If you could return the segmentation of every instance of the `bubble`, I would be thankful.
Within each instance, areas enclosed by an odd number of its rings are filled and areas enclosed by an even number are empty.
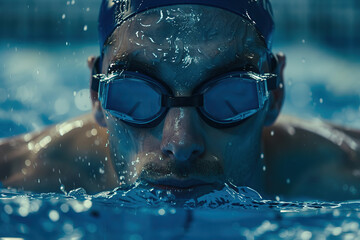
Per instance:
[[[162,216],[165,215],[166,211],[165,213],[165,210],[162,208],[158,210],[158,214]]]
[[[23,206],[19,208],[18,211],[19,215],[23,217],[27,217],[29,213],[29,208],[25,206]]]
[[[51,210],[49,213],[49,217],[51,221],[56,222],[58,221],[60,217],[58,212],[55,210]]]
[[[68,233],[72,233],[74,229],[73,225],[70,223],[65,223],[63,226],[63,228],[64,232]]]
[[[92,202],[89,200],[85,200],[83,204],[85,208],[87,208],[88,209],[92,207]]]
[[[25,160],[25,164],[28,168],[31,164],[31,161],[28,159]]]
[[[88,26],[86,25],[84,25],[83,30],[83,31],[87,31],[88,30]]]
[[[87,111],[91,109],[90,93],[88,89],[83,89],[76,93],[74,100],[75,102],[75,106],[81,111]]]
[[[93,128],[91,131],[91,135],[94,136],[96,136],[98,132],[97,133],[97,129]]]
[[[60,206],[60,210],[64,213],[67,213],[69,210],[69,205],[65,203],[64,203]]]
[[[13,213],[13,208],[9,205],[5,205],[4,208],[5,213],[9,215]]]
[[[332,234],[332,235],[337,236],[339,236],[342,232],[342,231],[341,227],[337,227],[333,229]]]
[[[66,14],[62,14],[62,19],[65,19],[66,18]]]
[[[312,233],[308,231],[305,231],[301,233],[301,239],[303,240],[307,240],[311,239],[312,235]]]

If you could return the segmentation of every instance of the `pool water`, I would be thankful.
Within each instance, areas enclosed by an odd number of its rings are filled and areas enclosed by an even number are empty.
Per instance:
[[[49,193],[37,194],[4,189],[0,193],[0,237],[13,237],[27,239],[171,239],[355,239],[360,238],[360,228],[359,224],[360,210],[360,201],[334,203],[314,201],[280,201],[263,200],[254,190],[244,187],[235,189],[228,187],[182,204],[177,204],[173,196],[167,192],[153,189],[145,190],[139,186],[125,192],[117,189],[93,195],[89,195],[81,188],[63,194]]]
[[[128,239],[132,240],[151,239],[354,239],[360,239],[360,201],[334,202],[322,202],[314,200],[288,199],[267,200],[262,198],[254,191],[244,187],[236,189],[227,187],[197,199],[178,204],[169,193],[137,188],[124,192],[117,189],[89,196],[82,188],[61,194],[55,193],[38,194],[7,189],[0,189],[0,238],[47,239]],[[91,107],[88,88],[89,73],[86,66],[86,56],[99,54],[96,45],[79,45],[75,43],[58,45],[28,44],[3,41],[0,45],[0,67],[0,137],[8,137],[23,133],[41,129],[48,125],[57,123],[90,111]],[[304,44],[304,40],[296,44],[275,46],[275,51],[281,50],[288,53],[285,88],[287,93],[283,113],[306,118],[318,118],[352,127],[360,127],[360,82],[357,77],[360,73],[359,56],[343,56],[318,46]]]

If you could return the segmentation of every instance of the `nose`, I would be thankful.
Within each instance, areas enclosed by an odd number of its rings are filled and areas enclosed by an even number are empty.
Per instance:
[[[169,110],[169,111],[165,119],[162,138],[161,147],[162,152],[167,156],[173,159],[179,163],[184,163],[188,162],[193,159],[195,159],[204,153],[204,143],[200,128],[196,122],[200,119],[193,119],[197,116],[195,110],[190,108],[173,108]]]

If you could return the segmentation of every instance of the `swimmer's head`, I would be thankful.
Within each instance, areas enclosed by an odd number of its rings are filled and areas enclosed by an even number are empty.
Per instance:
[[[92,95],[95,117],[100,125],[107,128],[112,162],[122,186],[127,186],[140,179],[153,186],[176,190],[182,192],[195,186],[197,193],[206,192],[213,187],[225,182],[230,182],[236,185],[246,185],[257,189],[262,177],[261,140],[263,127],[272,124],[279,113],[282,104],[283,90],[279,89],[268,92],[259,85],[259,89],[248,94],[256,77],[251,79],[250,87],[240,88],[241,94],[248,96],[242,105],[254,111],[253,106],[257,106],[256,111],[241,121],[237,121],[242,115],[235,115],[235,124],[226,126],[210,124],[197,107],[185,101],[208,83],[234,72],[264,76],[269,73],[277,76],[281,84],[284,59],[280,57],[277,64],[273,64],[268,44],[270,35],[264,36],[256,25],[241,15],[220,7],[184,4],[156,7],[133,15],[119,25],[110,24],[113,29],[104,34],[103,58],[101,72],[106,76],[121,75],[125,71],[136,78],[142,76],[137,81],[127,81],[140,87],[120,88],[112,88],[112,105],[119,107],[124,106],[129,110],[120,112],[107,110],[107,105],[102,104],[97,97],[97,92],[92,91]],[[150,126],[142,127],[137,124],[131,124],[122,116],[132,114],[140,104],[150,100],[149,87],[156,90],[159,84],[171,95],[170,101],[180,103],[168,109],[156,123]],[[226,99],[231,87],[223,85],[221,98],[228,112],[232,112],[231,99]],[[260,108],[257,96],[258,92],[267,97]],[[159,102],[155,101],[153,105],[142,110],[151,113]],[[136,96],[130,96],[128,91],[139,90]],[[216,107],[216,115],[221,117],[221,107]],[[216,96],[212,96],[214,104],[218,104]],[[111,95],[101,94],[103,100]],[[122,96],[127,96],[125,101],[120,100]],[[259,5],[265,1],[256,1]],[[269,15],[265,12],[265,18]]]
[[[107,40],[115,29],[129,18],[139,13],[147,10],[165,6],[181,5],[185,4],[210,6],[220,8],[234,13],[242,17],[250,22],[254,25],[269,49],[271,48],[272,34],[274,27],[274,23],[272,17],[272,9],[269,0],[209,0],[103,0],[101,5],[99,17],[99,35],[100,49],[102,50]]]

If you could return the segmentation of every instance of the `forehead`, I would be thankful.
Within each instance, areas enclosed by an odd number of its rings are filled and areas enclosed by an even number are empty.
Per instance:
[[[182,5],[165,7],[154,9],[138,14],[121,25],[114,32],[106,44],[104,52],[103,71],[105,73],[111,63],[120,63],[128,70],[137,71],[163,81],[172,88],[177,89],[193,88],[205,79],[247,66],[252,66],[255,71],[263,71],[266,66],[266,56],[267,52],[264,42],[257,32],[254,26],[239,16],[224,10],[211,7],[195,5]]]

